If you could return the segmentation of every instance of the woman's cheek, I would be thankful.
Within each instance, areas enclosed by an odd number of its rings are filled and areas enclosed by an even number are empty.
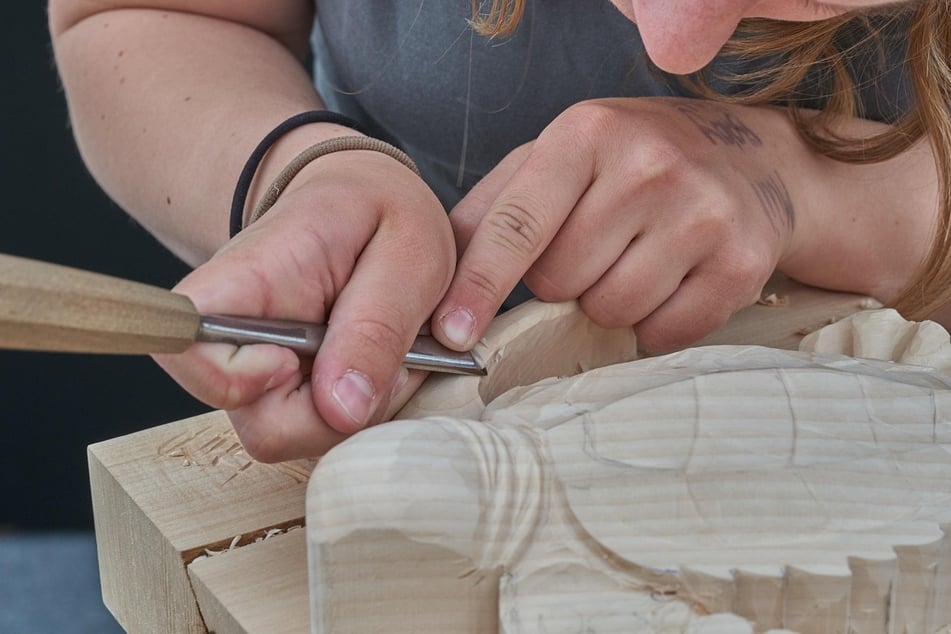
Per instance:
[[[636,19],[631,0],[611,0],[612,4],[616,7],[619,12],[632,22],[636,23]]]

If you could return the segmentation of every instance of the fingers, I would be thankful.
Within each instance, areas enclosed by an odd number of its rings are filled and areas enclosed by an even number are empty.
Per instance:
[[[273,387],[283,384],[300,371],[300,361],[293,351],[273,345],[259,345],[238,347],[225,344],[200,344],[179,355],[152,355],[156,362],[194,397],[216,408],[228,410],[244,406],[260,398]]]
[[[389,420],[395,416],[406,404],[419,388],[430,373],[422,370],[410,370],[402,369],[401,374],[406,374],[398,378],[391,393],[391,398],[385,413],[382,418],[384,420]]]
[[[580,295],[579,300],[582,310],[596,323],[609,328],[624,327],[639,323],[677,292],[684,278],[694,264],[693,254],[683,252],[671,251],[664,240],[656,239],[649,233],[636,239],[609,267],[600,278]]]
[[[333,447],[348,438],[349,434],[339,432],[324,424],[315,424],[314,420],[320,420],[320,415],[317,411],[310,382],[299,373],[290,377],[282,384],[274,387],[264,396],[246,407],[227,412],[246,452],[256,460],[269,463],[323,455]],[[414,370],[402,372],[402,380],[397,381],[398,389],[394,390],[384,419],[388,419],[395,415],[416,391],[428,373]]]
[[[570,108],[545,129],[533,145],[517,149],[464,199],[450,215],[459,249],[463,249],[452,284],[432,317],[432,334],[452,349],[468,349],[477,341],[511,289],[521,278],[539,298],[555,301],[577,298],[591,318],[605,326],[636,325],[641,338],[659,350],[678,347],[706,335],[735,311],[752,302],[783,251],[774,226],[762,219],[748,186],[763,167],[748,156],[697,145],[697,135],[679,119],[671,119],[669,101],[597,100]]]
[[[315,406],[309,380],[297,372],[281,384],[274,387],[261,397],[246,406],[227,412],[246,452],[255,459],[264,462],[274,462],[322,455],[331,448],[346,439],[347,435],[318,422],[321,418]]]
[[[687,276],[674,292],[654,310],[634,325],[634,329],[640,346],[654,353],[665,353],[685,347],[717,329],[727,321],[733,312],[709,291],[709,280],[701,275]]]
[[[528,156],[534,143],[527,143],[513,150],[469,191],[465,196],[452,210],[449,216],[454,235],[457,252],[461,254],[465,251],[484,215],[509,182],[512,177]]]
[[[756,254],[733,257],[724,256],[717,260],[703,257],[697,259],[668,252],[666,259],[635,244],[599,281],[581,296],[580,303],[585,313],[602,326],[613,327],[633,325],[640,345],[650,351],[660,353],[682,348],[709,334],[724,324],[734,312],[757,301],[771,269],[758,264]],[[657,244],[669,243],[665,239]]]
[[[437,200],[427,189],[428,198],[383,215],[355,264],[346,284],[339,292],[334,302],[325,339],[314,363],[313,389],[316,405],[324,420],[333,428],[344,433],[352,433],[383,418],[399,378],[402,361],[420,328],[430,315],[451,280],[455,258],[451,229]],[[422,214],[421,208],[432,209],[435,215]]]
[[[180,355],[153,355],[157,363],[193,396],[214,407],[229,410],[245,406],[260,398],[274,386],[282,384],[300,370],[300,360],[290,349],[269,345],[259,345],[238,347],[224,344],[196,344]],[[253,260],[248,254],[267,251],[266,245],[260,245],[253,231],[233,242],[214,258],[181,281],[173,290],[191,297],[199,312],[205,314],[220,313],[247,316],[265,316],[274,302],[269,298],[272,293],[280,295],[280,290],[269,280],[282,276],[263,273],[267,266]],[[305,316],[283,313],[289,318]],[[324,298],[314,298],[321,306]]]
[[[635,245],[639,247],[652,244],[645,217],[649,215],[649,202],[634,205],[618,196],[617,190],[608,183],[597,181],[588,188],[545,251],[525,274],[524,279],[527,285],[538,298],[547,301],[565,301],[579,298],[585,291],[593,286]],[[654,254],[669,258],[669,249],[665,246]],[[654,268],[657,263],[641,258],[643,264]]]
[[[544,136],[501,165],[500,171],[490,174],[485,185],[475,191],[475,196],[463,202],[453,221],[458,243],[464,247],[452,284],[434,313],[432,328],[434,336],[450,348],[461,350],[470,348],[481,336],[507,295],[547,247],[593,179],[593,164],[587,143],[580,139],[576,148],[564,148],[562,134],[560,143],[547,142]],[[480,219],[478,209],[489,199],[494,200]]]
[[[296,187],[285,190],[275,206],[174,289],[191,297],[200,312],[328,323],[327,335],[311,367],[292,352],[276,346],[195,345],[184,354],[158,357],[159,363],[190,392],[210,405],[229,410],[245,449],[256,458],[271,461],[322,453],[357,429],[381,421],[408,398],[407,390],[420,385],[421,373],[409,373],[400,365],[422,323],[428,318],[451,278],[456,260],[451,229],[443,209],[433,193],[413,173],[386,156],[355,151],[329,157]]]
[[[420,265],[420,260],[425,260],[428,246],[411,241],[394,241],[376,237],[366,248],[349,281],[336,300],[323,344],[314,366],[314,396],[319,410],[329,425],[342,432],[352,433],[383,417],[396,383],[402,360],[419,329],[448,285],[452,269],[437,270]]]

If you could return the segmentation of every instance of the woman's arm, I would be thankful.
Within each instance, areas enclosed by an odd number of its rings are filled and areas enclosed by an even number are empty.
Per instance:
[[[103,188],[175,253],[193,265],[208,259],[226,240],[230,197],[243,164],[259,140],[278,122],[293,114],[322,106],[303,65],[312,21],[312,3],[305,0],[229,0],[92,2],[79,0],[51,0],[49,14],[56,59],[66,93],[75,134],[85,162]],[[313,124],[285,136],[267,156],[248,200],[257,200],[261,189],[299,150],[328,137],[355,133],[351,130],[330,124]]]
[[[886,161],[867,164],[846,163],[815,154],[805,145],[800,149],[811,157],[797,178],[804,224],[780,262],[780,269],[802,282],[822,287],[868,294],[887,304],[895,300],[912,280],[930,247],[939,210],[938,181],[934,157],[927,139],[922,139],[908,150]],[[885,124],[858,119],[838,120],[836,132],[848,138],[865,138],[883,132]]]
[[[385,419],[420,383],[424,374],[400,368],[403,357],[446,288],[455,265],[454,243],[444,209],[423,181],[399,161],[375,150],[336,152],[312,161],[285,187],[266,215],[228,241],[230,201],[239,173],[256,144],[281,120],[322,105],[302,65],[312,21],[311,3],[306,0],[215,0],[111,3],[52,0],[50,16],[56,54],[83,158],[106,191],[180,257],[199,266],[175,288],[191,298],[200,312],[302,320],[328,324],[326,336],[311,368],[286,348],[270,345],[236,347],[222,344],[199,344],[181,355],[157,357],[157,361],[195,397],[227,411],[249,455],[268,461],[318,455],[356,430]],[[296,128],[271,148],[256,176],[247,200],[256,202],[280,170],[304,148],[330,137],[355,134],[350,128],[322,123]]]

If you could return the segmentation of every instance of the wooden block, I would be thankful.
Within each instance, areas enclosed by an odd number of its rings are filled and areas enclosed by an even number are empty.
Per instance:
[[[225,413],[216,412],[91,445],[88,454],[104,602],[125,629],[136,632],[204,632],[205,626],[185,569],[189,563],[209,550],[220,550],[249,543],[273,530],[303,524],[305,484],[316,461],[298,461],[275,465],[256,463],[245,455]]]
[[[211,556],[198,558],[188,565],[188,571],[208,632],[266,632],[272,634],[290,634],[309,631],[310,615],[306,598],[307,579],[305,530],[301,527]]]

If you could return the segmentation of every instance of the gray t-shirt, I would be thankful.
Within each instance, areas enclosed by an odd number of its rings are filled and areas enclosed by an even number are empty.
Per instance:
[[[469,0],[317,0],[319,28],[315,30],[316,85],[329,106],[375,126],[375,132],[400,145],[416,159],[425,177],[448,208],[513,148],[536,137],[551,120],[573,103],[595,97],[661,95],[670,91],[646,72],[645,55],[635,28],[606,0],[531,2],[515,36],[490,40],[473,32],[469,24]]]
[[[622,16],[608,0],[529,0],[517,32],[511,37],[488,39],[470,29],[470,0],[316,0],[317,16],[313,37],[316,85],[330,108],[359,119],[377,135],[401,146],[417,161],[424,176],[448,209],[511,149],[536,137],[547,124],[570,105],[591,98],[690,95],[677,80],[650,67],[635,25]],[[906,94],[899,71],[904,47],[900,34],[888,43],[889,72],[882,76],[875,58],[879,51],[875,49],[857,63],[864,88],[863,97],[869,118],[889,121],[902,110]],[[819,106],[820,101],[806,99],[805,105]],[[818,91],[805,86],[806,97]]]

